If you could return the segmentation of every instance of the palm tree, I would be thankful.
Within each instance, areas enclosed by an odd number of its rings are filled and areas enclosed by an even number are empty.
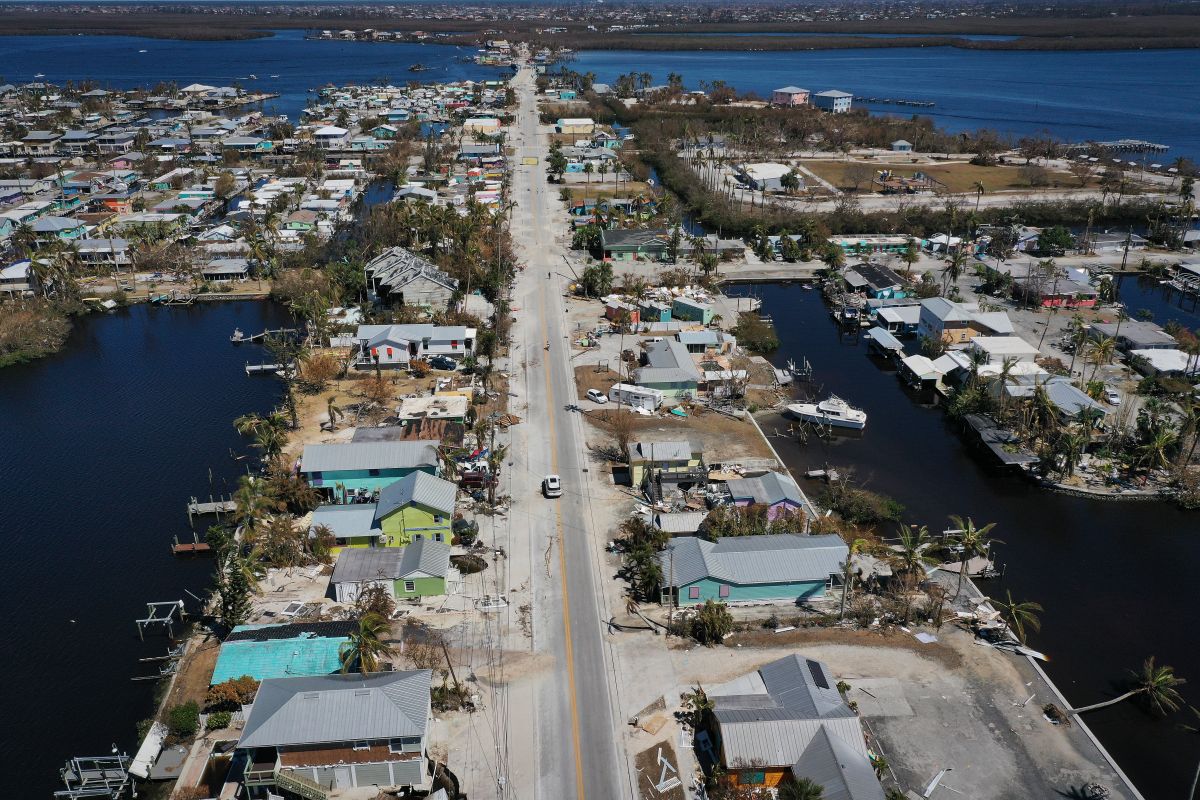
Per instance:
[[[956,283],[962,274],[968,257],[964,249],[960,247],[950,253],[946,266],[942,269],[943,281],[943,294],[948,293],[950,283]]]
[[[334,403],[334,396],[331,395],[327,401],[327,411],[331,431],[336,430],[336,424],[337,420],[344,417],[342,410]]]
[[[1174,446],[1178,439],[1176,432],[1167,426],[1155,430],[1149,439],[1137,447],[1138,454],[1137,463],[1146,467],[1147,473],[1156,468],[1165,469],[1170,466],[1169,452]]]
[[[778,787],[777,796],[778,800],[821,800],[824,796],[824,790],[822,785],[807,777],[800,777],[782,784]]]
[[[1132,697],[1143,696],[1154,712],[1161,715],[1178,710],[1182,703],[1182,698],[1176,688],[1186,683],[1186,679],[1176,676],[1173,667],[1166,665],[1157,666],[1155,657],[1151,656],[1146,659],[1140,671],[1129,671],[1132,688],[1113,699],[1082,707],[1069,709],[1067,713],[1076,715],[1114,705]]]
[[[1088,354],[1088,360],[1092,362],[1094,366],[1090,381],[1095,381],[1100,366],[1111,363],[1116,351],[1116,339],[1112,337],[1103,337],[1093,343]]]
[[[990,523],[977,529],[971,517],[964,518],[960,516],[952,514],[949,518],[957,530],[952,543],[961,550],[959,576],[956,591],[956,598],[961,594],[962,586],[967,570],[967,563],[974,557],[987,555],[993,542],[1000,542],[987,536],[997,523]]]
[[[979,208],[982,195],[985,191],[984,184],[980,181],[976,181],[972,187],[977,195],[974,213],[978,215]]]
[[[1000,607],[1004,618],[1010,629],[1016,636],[1019,642],[1024,645],[1027,639],[1026,628],[1031,629],[1036,632],[1041,630],[1041,624],[1038,616],[1044,609],[1040,604],[1030,601],[1018,602],[1013,600],[1010,590],[1006,590],[1006,602],[991,599],[992,603]]]
[[[940,560],[928,552],[932,547],[933,543],[927,526],[911,526],[899,525],[899,557],[903,571],[910,574],[915,574],[921,571],[925,565],[936,565]]]
[[[350,634],[349,639],[340,646],[338,651],[342,674],[348,673],[356,664],[360,673],[365,674],[379,671],[381,657],[391,656],[395,649],[381,638],[390,632],[390,622],[378,613],[369,613],[360,618],[358,629]]]

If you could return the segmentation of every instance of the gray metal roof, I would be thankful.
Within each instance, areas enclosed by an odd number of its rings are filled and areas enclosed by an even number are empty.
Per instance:
[[[714,703],[714,715],[719,725],[722,745],[727,765],[748,764],[789,767],[797,763],[810,745],[823,732],[840,741],[865,760],[866,749],[858,719],[836,688],[836,680],[823,662],[792,654],[722,685],[705,688]]]
[[[453,512],[458,487],[453,483],[423,472],[413,472],[381,490],[376,517],[381,520],[398,509],[414,503],[449,514]]]
[[[450,567],[450,545],[427,539],[419,539],[404,547],[352,548],[345,549],[339,554],[330,583],[357,583],[370,581],[406,579],[418,574],[433,577],[445,577]]]
[[[676,440],[672,441],[636,442],[631,445],[631,457],[635,456],[649,461],[689,461],[695,451],[691,443],[685,440]]]
[[[457,288],[458,282],[431,262],[403,248],[397,246],[389,249],[377,256],[365,265],[365,271],[383,286],[387,286],[392,291],[422,277],[452,290]]]
[[[418,539],[403,548],[403,556],[400,564],[398,578],[403,579],[420,574],[432,577],[445,577],[450,567],[450,556],[451,550],[448,544],[427,539]]]
[[[794,778],[807,778],[820,784],[823,788],[822,800],[884,800],[884,792],[869,760],[836,735],[831,735],[828,729],[822,727],[814,736],[792,768]]]
[[[697,512],[663,513],[656,513],[653,518],[653,525],[659,529],[671,534],[694,534],[707,516],[706,512],[701,511]]]
[[[738,585],[750,585],[824,580],[840,571],[848,555],[848,548],[837,534],[829,534],[813,536],[793,534],[768,534],[742,537],[724,537],[713,542],[693,537],[679,537],[671,540],[665,552],[659,554],[664,574],[674,576],[674,587],[684,586],[705,578]]]
[[[418,670],[364,675],[333,675],[263,680],[249,714],[239,744],[243,748],[286,746],[376,740],[410,736],[424,736],[430,714],[430,670]]]
[[[779,503],[787,501],[800,506],[804,506],[804,498],[797,484],[790,476],[775,472],[768,472],[760,476],[727,480],[727,484],[734,502],[748,500],[756,504],[772,506]]]
[[[310,444],[305,446],[302,457],[302,468],[304,472],[330,472],[369,469],[398,469],[434,466],[438,464],[437,441],[420,440],[395,442],[357,442],[326,444]]]
[[[381,532],[375,522],[377,506],[373,503],[367,504],[358,503],[341,505],[323,505],[314,510],[311,518],[310,527],[324,526],[330,529],[337,538],[345,539],[353,537],[376,536]]]

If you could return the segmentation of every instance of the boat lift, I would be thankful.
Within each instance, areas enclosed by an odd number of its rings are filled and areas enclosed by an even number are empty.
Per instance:
[[[113,755],[93,757],[74,757],[59,771],[65,788],[54,792],[54,797],[68,800],[105,797],[116,800],[124,795],[131,782],[129,771],[130,760],[127,755],[114,753]]]
[[[147,602],[147,618],[135,620],[138,630],[140,639],[144,640],[145,629],[151,625],[157,624],[165,626],[169,635],[173,636],[173,627],[176,621],[182,622],[185,613],[183,600],[175,601],[153,602]],[[178,613],[178,620],[175,618]]]

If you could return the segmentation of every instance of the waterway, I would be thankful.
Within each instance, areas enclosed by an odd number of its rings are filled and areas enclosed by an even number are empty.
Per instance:
[[[247,332],[279,327],[290,319],[282,308],[266,302],[240,302],[176,308],[137,307],[79,319],[61,354],[0,371],[0,417],[5,423],[0,473],[0,534],[5,542],[5,579],[0,584],[7,647],[0,704],[0,748],[9,767],[0,771],[0,798],[47,797],[64,760],[74,755],[107,755],[113,744],[131,753],[137,749],[135,723],[152,713],[152,683],[129,680],[159,668],[136,659],[166,653],[167,637],[155,632],[140,643],[133,620],[145,616],[145,602],[185,599],[193,611],[198,605],[184,590],[200,593],[210,582],[212,560],[177,561],[169,554],[173,536],[190,537],[184,503],[194,494],[214,493],[230,492],[247,463],[230,457],[247,449],[230,422],[247,411],[267,411],[278,402],[279,386],[272,378],[247,378],[242,367],[260,356],[257,346],[233,347],[227,339],[236,326]]]
[[[1200,50],[1108,51],[1104,52],[968,50],[948,47],[918,48],[902,48],[752,52],[672,51],[580,51],[570,67],[580,73],[595,72],[597,81],[612,83],[621,73],[649,72],[657,83],[665,83],[668,73],[679,73],[690,88],[719,79],[741,91],[752,91],[765,99],[779,86],[794,85],[817,91],[837,89],[863,96],[933,101],[936,107],[917,111],[952,132],[987,128],[1015,138],[1047,131],[1070,141],[1136,138],[1170,145],[1170,152],[1154,160],[1184,156],[1200,160],[1200,130],[1195,109],[1200,106],[1200,81],[1180,81],[1177,76],[1200,74]],[[891,105],[870,106],[877,113],[910,114]]]
[[[1008,568],[1003,580],[980,582],[981,589],[997,597],[1010,588],[1015,598],[1042,603],[1042,633],[1031,636],[1032,645],[1050,655],[1047,671],[1072,703],[1081,705],[1115,696],[1118,681],[1151,654],[1193,680],[1182,692],[1189,702],[1200,706],[1200,640],[1191,634],[1191,614],[1200,611],[1194,592],[1194,565],[1200,562],[1200,517],[1164,503],[1123,503],[1085,500],[1042,491],[1022,477],[996,473],[965,445],[938,407],[906,389],[891,370],[868,356],[863,337],[840,335],[818,293],[796,285],[753,287],[776,324],[782,344],[774,362],[807,357],[814,367],[814,394],[834,393],[868,412],[869,426],[861,435],[802,445],[784,437],[771,440],[794,473],[834,465],[871,489],[893,496],[907,507],[906,521],[944,530],[950,514],[972,516],[979,525],[996,522],[997,559]],[[1195,735],[1181,732],[1175,723],[1195,721],[1183,713],[1166,720],[1152,718],[1129,703],[1089,714],[1088,723],[1147,798],[1184,798],[1200,752]],[[1175,315],[1191,327],[1200,327],[1200,317],[1180,311],[1149,288],[1127,279],[1121,293],[1131,308],[1152,307],[1161,323]],[[762,425],[767,433],[784,430],[787,422],[771,418]],[[819,496],[820,486],[808,482],[805,489]]]
[[[496,79],[501,70],[459,60],[476,52],[472,48],[418,43],[381,43],[306,39],[304,30],[278,30],[271,37],[249,40],[217,41],[180,41],[122,36],[0,36],[0,74],[10,83],[29,81],[41,72],[42,80],[59,84],[93,78],[101,87],[121,89],[152,86],[160,82],[176,82],[180,87],[193,83],[226,86],[238,82],[248,90],[280,94],[278,98],[265,102],[264,110],[298,120],[312,89],[334,84],[390,82],[399,86],[413,79],[425,83]],[[410,73],[407,68],[418,62],[430,67],[426,72]]]

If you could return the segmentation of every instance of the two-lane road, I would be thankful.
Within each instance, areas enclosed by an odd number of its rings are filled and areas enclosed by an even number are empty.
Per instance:
[[[553,800],[572,797],[611,800],[630,796],[626,758],[618,752],[610,682],[612,676],[603,623],[609,617],[602,603],[594,545],[599,534],[592,529],[584,444],[578,415],[565,409],[577,400],[563,302],[562,249],[554,237],[562,213],[554,211],[559,202],[546,182],[545,161],[549,149],[539,134],[534,77],[524,68],[513,82],[520,104],[512,138],[518,159],[535,158],[538,166],[518,166],[514,168],[512,232],[527,269],[518,276],[515,289],[518,321],[515,336],[524,353],[526,386],[529,400],[528,417],[526,489],[536,486],[537,470],[561,475],[564,491],[561,500],[537,500],[529,515],[530,530],[545,561],[535,609],[535,641],[554,657],[553,680],[546,680],[537,693],[536,733],[537,775],[535,797]],[[513,797],[526,797],[525,787],[513,787]]]

